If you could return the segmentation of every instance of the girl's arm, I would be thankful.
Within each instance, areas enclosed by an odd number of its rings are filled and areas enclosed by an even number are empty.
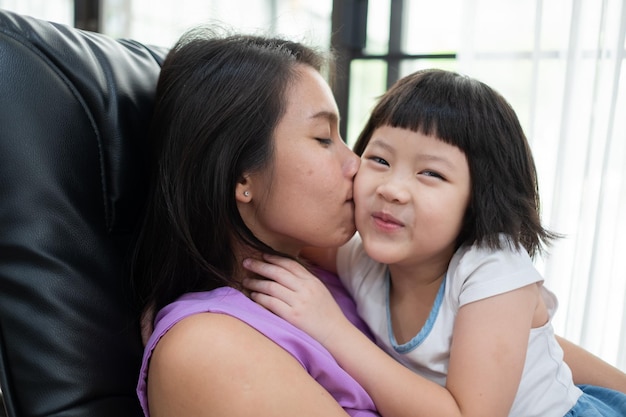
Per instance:
[[[571,370],[575,384],[586,384],[600,386],[626,393],[626,373],[611,365],[577,345],[557,335],[557,339],[564,352],[564,360]]]
[[[185,416],[237,417],[262,416],[268,417],[323,416],[345,417],[349,416],[322,386],[318,384],[290,354],[254,329],[236,318],[222,314],[207,313],[194,315],[184,319],[167,332],[155,348],[150,364],[148,380],[148,396],[151,415],[156,417]]]
[[[369,392],[382,415],[386,417],[405,416],[507,416],[516,393],[522,373],[532,320],[538,297],[537,285],[529,286],[462,307],[457,317],[454,333],[446,388],[442,387],[416,374],[394,360],[364,336],[346,320],[322,284],[302,266],[290,260],[268,256],[266,262],[248,260],[243,264],[246,268],[272,280],[247,280],[243,283],[254,292],[252,296],[255,301],[304,330],[325,346],[341,365]]]

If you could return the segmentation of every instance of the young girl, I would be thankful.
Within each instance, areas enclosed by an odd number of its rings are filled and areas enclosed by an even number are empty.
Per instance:
[[[370,394],[383,416],[626,416],[626,394],[593,386],[576,387],[550,323],[558,304],[553,294],[545,288],[532,260],[556,235],[540,225],[539,200],[535,168],[529,146],[513,109],[499,94],[481,82],[450,72],[428,69],[403,78],[385,94],[375,108],[354,149],[363,158],[354,185],[355,216],[358,234],[337,252],[313,253],[311,258],[323,266],[337,270],[385,354],[347,322],[319,282],[295,261],[266,256],[267,263],[248,259],[243,266],[272,280],[245,280],[254,300],[312,335],[324,345],[338,361]]]

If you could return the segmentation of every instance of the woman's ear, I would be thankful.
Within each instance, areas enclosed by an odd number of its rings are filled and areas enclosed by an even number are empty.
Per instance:
[[[249,175],[245,174],[237,183],[235,192],[236,196],[236,201],[242,203],[248,203],[252,200],[251,183]]]

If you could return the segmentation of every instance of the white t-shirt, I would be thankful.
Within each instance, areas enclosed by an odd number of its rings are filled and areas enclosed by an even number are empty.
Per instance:
[[[453,256],[427,321],[418,334],[405,344],[397,345],[392,329],[389,310],[389,275],[387,266],[374,261],[364,251],[358,232],[349,242],[339,249],[337,260],[338,273],[342,281],[355,300],[358,312],[373,332],[377,344],[398,361],[419,374],[445,387],[454,321],[459,308],[468,303],[513,290],[543,280],[526,251],[506,248],[496,251],[475,246],[462,246]],[[555,338],[551,322],[557,307],[556,297],[542,285],[542,294],[550,315],[548,324],[531,330],[526,361],[520,385],[509,416],[532,417],[563,417],[574,405],[582,392],[573,383],[570,369],[563,361],[563,352]]]

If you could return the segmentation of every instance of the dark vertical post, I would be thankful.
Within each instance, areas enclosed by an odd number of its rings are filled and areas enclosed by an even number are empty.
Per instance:
[[[393,83],[399,79],[399,72],[401,60],[397,57],[402,54],[403,11],[404,7],[404,0],[391,0],[389,35],[389,51],[388,49],[389,58],[387,62],[387,88],[389,88]]]
[[[336,71],[333,83],[333,92],[338,105],[341,117],[340,132],[345,141],[347,131],[347,121],[349,105],[350,64],[354,58],[361,55],[366,45],[367,22],[368,0],[333,0],[331,36],[331,47],[336,55]]]
[[[100,32],[100,0],[74,0],[74,27],[94,32]]]

